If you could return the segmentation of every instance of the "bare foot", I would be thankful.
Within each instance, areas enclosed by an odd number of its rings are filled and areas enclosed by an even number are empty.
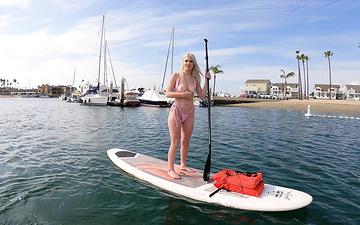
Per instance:
[[[169,169],[167,172],[168,175],[173,179],[181,179],[181,178],[173,169]]]
[[[180,167],[180,169],[186,172],[195,173],[196,171],[195,170],[188,167]]]

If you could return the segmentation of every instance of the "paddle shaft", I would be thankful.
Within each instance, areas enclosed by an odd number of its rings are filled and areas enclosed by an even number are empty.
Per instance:
[[[210,90],[209,79],[206,79],[207,85],[207,98],[208,116],[208,133],[209,135],[208,139],[209,143],[208,144],[209,150],[206,162],[204,169],[203,178],[204,181],[208,181],[210,178],[211,159],[211,113],[210,115],[211,109],[210,111],[211,105]],[[205,51],[206,69],[206,73],[210,72],[209,71],[208,54],[208,48],[207,44],[208,40],[206,39],[204,39],[205,43]]]

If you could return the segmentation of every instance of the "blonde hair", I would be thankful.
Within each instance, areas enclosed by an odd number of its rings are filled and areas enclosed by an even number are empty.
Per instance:
[[[183,57],[181,65],[180,74],[180,75],[184,74],[185,66],[184,62],[187,57],[190,57],[192,61],[194,66],[193,65],[192,73],[191,71],[192,76],[194,76],[198,84],[199,82],[200,84],[200,75],[202,75],[200,68],[198,64],[195,56],[191,53],[186,53]]]

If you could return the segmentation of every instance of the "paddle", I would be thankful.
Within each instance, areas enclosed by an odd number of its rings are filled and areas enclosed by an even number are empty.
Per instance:
[[[209,139],[208,137],[209,143],[209,150],[206,162],[204,169],[203,178],[204,181],[208,181],[210,178],[211,159],[211,122],[210,109],[211,103],[209,83],[209,79],[206,79],[207,85],[207,98],[208,116],[208,123]],[[208,49],[207,44],[208,40],[206,39],[204,39],[205,43],[205,50],[206,70],[206,74],[209,70],[208,57]]]

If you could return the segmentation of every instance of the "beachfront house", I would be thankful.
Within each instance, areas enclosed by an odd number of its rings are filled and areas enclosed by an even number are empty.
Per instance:
[[[269,94],[270,92],[271,84],[270,80],[266,79],[250,79],[245,82],[244,92],[247,94]]]
[[[65,94],[65,96],[70,96],[71,91],[75,90],[74,89],[74,88],[70,86],[60,85],[55,85],[43,84],[39,86],[38,87],[38,93],[45,96],[56,97],[58,97],[62,95],[63,94]]]
[[[330,85],[326,84],[315,84],[314,91],[314,99],[329,99],[329,97]],[[334,85],[336,84],[332,85],[331,86],[331,99],[337,99],[337,96],[341,95],[340,91],[340,85]]]
[[[286,87],[285,88],[285,96],[283,92],[285,84],[283,83],[272,83],[271,85],[270,94],[271,96],[275,96],[279,99],[288,99],[297,98],[298,96],[298,84],[296,83],[287,83]]]
[[[345,95],[347,100],[360,100],[360,85],[346,85],[345,88]]]

